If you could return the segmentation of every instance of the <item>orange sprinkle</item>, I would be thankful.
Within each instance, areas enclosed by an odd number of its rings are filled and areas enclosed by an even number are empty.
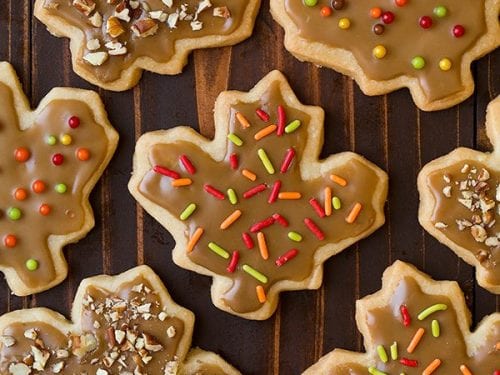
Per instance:
[[[354,206],[349,214],[346,218],[346,222],[350,224],[354,223],[357,218],[359,215],[362,209],[362,206],[358,201]]]
[[[347,185],[347,181],[343,178],[337,175],[333,174],[331,176],[330,174],[330,179],[335,183],[343,187],[345,187]]]
[[[378,7],[375,7],[370,9],[370,16],[375,19],[379,18],[382,14],[382,9]]]
[[[269,254],[267,245],[264,233],[260,232],[258,232],[257,235],[258,244],[260,252],[261,255],[264,260],[266,260],[269,258]]]
[[[411,354],[415,349],[421,340],[425,332],[425,329],[423,328],[419,328],[412,339],[408,347],[407,348],[407,352]]]
[[[25,162],[30,158],[31,154],[29,150],[23,147],[20,147],[15,150],[14,156],[17,162]]]
[[[498,342],[497,342],[495,346],[495,350],[500,351],[500,341]]]
[[[266,127],[259,131],[254,135],[254,139],[258,141],[259,140],[273,133],[277,128],[277,126],[273,124]]]
[[[181,179],[176,179],[171,181],[171,185],[174,187],[179,187],[188,186],[192,184],[192,180],[189,178],[179,178]]]
[[[17,238],[15,235],[9,234],[4,237],[4,245],[9,248],[12,248],[16,246],[17,244]]]
[[[51,207],[47,204],[41,204],[39,208],[39,212],[42,216],[46,216],[50,214],[51,210]]]
[[[324,209],[326,216],[330,216],[332,212],[332,191],[330,187],[325,187],[324,192]]]
[[[79,148],[78,150],[77,148],[76,154],[77,158],[81,161],[85,161],[89,160],[90,156],[90,152],[88,149],[84,148]]]
[[[220,228],[220,229],[224,230],[226,229],[230,226],[237,220],[238,220],[242,213],[240,210],[236,210],[231,214],[221,223]]]
[[[187,246],[187,251],[188,253],[192,252],[194,248],[203,234],[204,233],[204,229],[200,227],[198,227],[195,231],[192,236],[189,240]]]
[[[236,115],[236,117],[243,128],[249,128],[251,126],[249,122],[243,114],[239,112],[237,112]]]
[[[469,370],[467,366],[463,364],[463,365],[460,366],[460,371],[461,371],[463,375],[473,375],[471,371]]]
[[[260,303],[265,303],[267,299],[264,289],[261,285],[257,285],[256,288],[257,297]]]
[[[36,193],[42,193],[45,189],[46,187],[44,182],[40,180],[35,180],[32,185],[32,190]]]
[[[254,173],[246,169],[243,169],[242,171],[242,175],[252,181],[255,181],[257,177]]]
[[[439,359],[435,359],[428,365],[422,373],[422,375],[431,375],[441,364],[441,360]]]
[[[19,201],[24,201],[27,197],[27,192],[26,190],[22,188],[19,188],[15,190],[14,194],[14,198]]]
[[[332,12],[332,8],[328,6],[323,6],[320,10],[321,16],[326,17],[327,17],[331,16]]]
[[[293,200],[300,199],[301,197],[301,193],[299,192],[280,192],[278,196],[279,199],[284,200]]]

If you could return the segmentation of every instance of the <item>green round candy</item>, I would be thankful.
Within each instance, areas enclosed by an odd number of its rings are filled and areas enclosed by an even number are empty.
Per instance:
[[[433,12],[437,17],[442,18],[446,16],[447,14],[447,9],[445,6],[439,5],[434,8]]]
[[[61,183],[60,183],[55,186],[56,193],[57,192],[61,194],[63,194],[67,192],[67,187],[65,184]]]
[[[30,271],[34,271],[37,270],[39,265],[37,260],[33,259],[28,259],[25,264],[26,268]]]
[[[307,6],[312,7],[316,6],[318,2],[318,0],[304,0],[304,4]]]
[[[51,135],[50,135],[46,137],[46,142],[47,144],[52,146],[56,144],[57,142],[57,138],[55,136]]]
[[[425,66],[425,60],[424,58],[420,56],[415,56],[411,61],[412,67],[418,70],[423,69]]]
[[[8,217],[12,220],[17,220],[21,219],[22,215],[22,211],[18,208],[14,207],[12,207],[8,209],[7,213]]]

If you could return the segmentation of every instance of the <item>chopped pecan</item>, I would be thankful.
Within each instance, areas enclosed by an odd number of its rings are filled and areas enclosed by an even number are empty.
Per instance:
[[[108,18],[106,25],[106,30],[109,35],[113,38],[116,38],[123,34],[125,31],[124,27],[122,26],[120,21],[117,17],[113,16],[112,16]]]
[[[73,0],[73,6],[82,13],[86,16],[88,16],[94,11],[96,7],[96,3],[92,0]]]
[[[145,18],[135,22],[131,28],[135,35],[139,37],[144,38],[154,35],[158,30],[158,25],[155,21],[150,18]]]

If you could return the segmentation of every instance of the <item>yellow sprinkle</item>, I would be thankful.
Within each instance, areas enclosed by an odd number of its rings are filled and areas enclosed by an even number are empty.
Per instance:
[[[381,59],[385,57],[387,53],[387,49],[382,45],[376,45],[378,46],[374,47],[372,52],[374,57],[378,58],[376,59]]]
[[[452,64],[451,60],[447,58],[444,58],[439,61],[439,66],[442,71],[448,71],[451,69],[452,65]]]
[[[351,23],[349,19],[347,18],[341,18],[338,23],[339,28],[344,29],[349,29],[351,25]]]
[[[72,137],[68,134],[63,134],[60,138],[61,145],[62,144],[66,146],[70,145],[72,142]]]

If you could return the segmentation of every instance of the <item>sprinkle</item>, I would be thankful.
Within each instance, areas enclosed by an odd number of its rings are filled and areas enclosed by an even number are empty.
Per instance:
[[[221,223],[220,228],[222,230],[224,230],[231,226],[231,225],[239,219],[242,214],[243,213],[239,210],[236,210],[231,214]]]
[[[67,186],[63,183],[59,183],[55,185],[55,191],[60,194],[63,194],[67,192]]]
[[[287,235],[289,239],[295,242],[301,242],[302,240],[302,236],[298,233],[293,231],[289,231]]]
[[[423,320],[432,314],[438,311],[443,311],[447,309],[447,306],[448,305],[440,303],[442,304],[436,304],[429,307],[425,309],[417,315],[418,320],[422,321]]]
[[[220,200],[224,200],[225,198],[224,194],[220,191],[214,187],[208,184],[204,184],[204,190],[216,198]]]
[[[275,173],[275,169],[266,152],[264,149],[260,148],[257,153],[259,157],[267,172],[272,175],[273,174]]]
[[[229,158],[230,162],[230,165],[233,170],[235,170],[237,169],[239,164],[238,159],[238,155],[236,153],[232,153]]]
[[[37,261],[34,259],[28,259],[25,264],[26,268],[30,271],[34,271],[38,269],[39,266],[38,261]]]
[[[237,251],[233,251],[230,262],[227,268],[227,271],[230,273],[234,273],[235,270],[237,266],[239,259],[239,252]]]
[[[243,128],[248,128],[251,126],[249,122],[245,116],[240,112],[237,112],[235,116]]]
[[[46,186],[44,182],[40,180],[35,180],[32,184],[32,191],[38,194],[43,192],[46,188]]]
[[[51,207],[47,204],[41,204],[39,208],[39,212],[42,216],[46,216],[50,214],[51,210]]]
[[[243,270],[251,276],[253,277],[260,282],[264,284],[265,284],[268,282],[268,278],[264,275],[256,270],[250,266],[246,264],[245,263],[242,267]]]
[[[285,155],[284,159],[280,168],[280,172],[282,173],[286,173],[288,170],[296,154],[294,149],[293,148],[289,148],[291,149],[288,149]]]
[[[349,18],[341,18],[338,23],[339,28],[340,28],[344,30],[349,29],[351,25]]]
[[[196,173],[196,169],[195,167],[190,160],[186,155],[181,155],[180,158],[180,160],[184,167],[187,171],[189,173],[192,175]]]
[[[59,166],[63,164],[64,160],[64,156],[62,154],[58,153],[52,156],[52,162],[55,166]]]
[[[64,134],[60,136],[60,140],[61,144],[62,144],[66,146],[71,145],[72,141],[72,137],[68,134]]]
[[[398,345],[396,341],[391,345],[390,349],[391,355],[391,359],[393,360],[397,360],[398,358]]]
[[[438,320],[432,320],[431,325],[432,336],[436,338],[440,336],[440,326]]]
[[[55,145],[57,142],[57,138],[53,135],[50,135],[46,136],[45,140],[46,144],[50,145],[51,146]]]
[[[455,25],[452,30],[453,35],[457,38],[458,38],[462,37],[465,33],[465,28],[461,25]]]
[[[424,68],[426,63],[424,58],[421,56],[415,56],[411,61],[411,63],[414,69],[419,70],[423,69]]]
[[[260,184],[250,189],[243,193],[243,197],[246,199],[250,198],[261,192],[265,191],[267,188],[268,187],[264,184]]]
[[[16,236],[12,234],[5,235],[3,241],[5,246],[9,248],[14,248],[17,244],[17,238]]]
[[[406,358],[401,358],[399,362],[403,365],[409,367],[417,367],[418,365],[418,361]]]
[[[157,173],[171,178],[176,179],[180,178],[180,174],[174,171],[164,167],[160,166],[155,166],[153,169],[153,171]]]
[[[439,5],[433,9],[433,13],[439,18],[444,18],[447,14],[447,9],[445,6]]]
[[[227,137],[233,144],[239,147],[243,145],[243,141],[237,135],[233,133],[230,133]]]
[[[256,291],[257,297],[260,303],[265,303],[267,299],[266,296],[264,289],[261,285],[257,285],[259,286],[256,286]]]
[[[332,8],[328,6],[322,6],[320,10],[320,13],[322,17],[327,17],[331,16],[332,12]]]
[[[294,120],[285,127],[285,132],[288,134],[295,132],[301,125],[301,121],[299,120]]]
[[[254,242],[252,238],[248,233],[244,232],[242,234],[242,239],[245,245],[248,249],[252,249],[254,246]]]
[[[180,215],[180,219],[184,221],[186,220],[193,214],[197,207],[196,204],[192,203],[190,203],[182,212]]]
[[[277,213],[276,213],[272,215],[273,219],[279,224],[284,227],[288,227],[289,223],[288,222],[284,217]]]
[[[297,256],[299,251],[296,249],[291,249],[279,257],[275,262],[275,264],[279,267],[283,266],[286,263]]]
[[[254,173],[246,169],[243,169],[241,173],[242,173],[242,175],[252,181],[255,181],[257,177]]]
[[[68,119],[68,125],[73,129],[78,128],[80,124],[80,118],[76,116],[73,116]]]
[[[187,246],[187,252],[190,253],[191,253],[196,245],[199,241],[204,232],[204,229],[200,227],[198,227],[193,234],[189,240]]]
[[[332,213],[332,191],[330,187],[325,187],[324,190],[324,208],[325,214],[326,216],[330,216]]]
[[[88,149],[84,148],[78,148],[76,151],[76,156],[78,160],[82,161],[86,161],[90,159],[90,152]]]
[[[375,7],[370,9],[370,16],[375,19],[377,19],[381,17],[382,13],[382,9],[378,7]]]
[[[403,319],[403,323],[405,327],[406,327],[410,326],[411,322],[411,317],[409,313],[408,309],[406,305],[401,305],[400,307],[400,311]]]
[[[337,175],[333,174],[331,174],[330,177],[331,180],[335,183],[343,187],[347,186],[347,181],[343,178]]]
[[[13,196],[15,197],[13,198],[19,201],[24,201],[27,197],[28,194],[26,190],[22,188],[17,188],[14,192]]]
[[[23,147],[20,147],[16,149],[14,153],[15,160],[19,162],[25,162],[30,158],[31,154],[29,150]]]
[[[252,225],[250,229],[251,232],[254,233],[261,231],[261,230],[274,224],[275,220],[273,217],[269,217],[265,219]]]
[[[447,58],[444,58],[439,61],[439,68],[443,71],[448,71],[451,69],[452,65],[452,64],[451,60]]]
[[[238,203],[238,199],[236,194],[235,191],[231,188],[227,190],[227,193],[230,203],[234,205]]]
[[[469,369],[465,364],[462,364],[460,367],[460,371],[461,371],[463,375],[473,375],[471,371]]]
[[[369,367],[368,370],[369,373],[373,375],[389,375],[386,373],[381,371],[374,367]]]
[[[257,109],[256,112],[257,116],[263,121],[265,122],[269,121],[270,117],[268,113],[261,109]]]
[[[281,181],[277,180],[273,185],[270,196],[269,195],[268,203],[274,203],[278,198],[279,193],[281,186]]]
[[[388,357],[385,349],[382,345],[378,345],[377,348],[377,352],[381,361],[384,363],[387,363],[388,361]]]
[[[174,187],[181,187],[188,186],[192,184],[192,180],[189,178],[182,178],[178,179],[175,179],[171,181],[171,186]]]
[[[340,210],[342,206],[341,199],[336,196],[335,195],[332,199],[332,204],[334,209],[336,210]]]
[[[277,126],[273,124],[264,128],[259,131],[254,135],[254,139],[258,141],[273,133],[277,128]]]
[[[304,221],[305,224],[312,233],[320,240],[324,240],[325,236],[324,234],[318,226],[309,218],[305,218]]]
[[[419,328],[416,332],[407,348],[407,352],[411,354],[415,349],[421,340],[425,332],[425,329],[423,328]]]
[[[322,218],[326,216],[325,212],[323,208],[315,198],[311,198],[309,201],[310,204],[321,219]]]
[[[378,59],[381,59],[385,57],[387,53],[387,50],[385,46],[381,45],[378,45],[374,47],[372,51],[373,56]]]
[[[214,242],[210,242],[208,245],[209,249],[211,250],[218,255],[225,259],[229,259],[230,256],[228,252],[224,249],[215,243]]]
[[[264,260],[267,260],[269,257],[269,253],[265,237],[264,233],[260,232],[258,232],[257,235],[258,244],[261,256]]]
[[[357,202],[352,209],[349,214],[345,219],[347,223],[351,224],[355,222],[360,213],[362,209],[362,205],[358,202]]]
[[[301,193],[299,192],[281,192],[278,194],[278,198],[282,200],[296,200],[301,198]]]
[[[428,365],[422,373],[422,375],[431,375],[441,364],[441,360],[439,359],[435,359]]]
[[[278,111],[278,115],[277,134],[278,136],[282,136],[285,130],[286,118],[286,113],[284,107],[281,105],[279,105],[277,109]]]

